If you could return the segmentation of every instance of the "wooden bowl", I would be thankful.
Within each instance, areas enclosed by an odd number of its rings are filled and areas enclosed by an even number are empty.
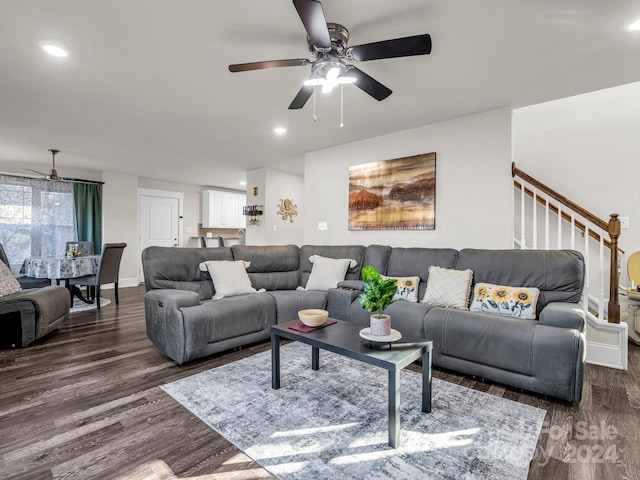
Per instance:
[[[301,321],[306,325],[311,327],[315,327],[323,325],[326,321],[328,317],[328,311],[320,309],[306,309],[298,312],[298,316]]]

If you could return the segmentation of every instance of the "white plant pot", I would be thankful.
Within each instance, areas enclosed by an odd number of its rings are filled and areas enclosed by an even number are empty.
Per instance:
[[[370,316],[370,334],[374,336],[389,336],[391,333],[391,317],[388,315],[384,315],[380,317],[376,314]]]

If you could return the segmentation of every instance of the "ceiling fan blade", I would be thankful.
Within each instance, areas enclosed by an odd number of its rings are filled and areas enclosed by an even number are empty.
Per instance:
[[[431,39],[429,34],[422,34],[413,36],[359,45],[347,48],[345,55],[350,61],[364,61],[400,57],[429,54],[432,46]]]
[[[356,86],[374,98],[379,101],[383,100],[389,96],[393,91],[382,84],[359,69],[351,65],[346,75],[356,77],[355,87]]]
[[[297,11],[311,41],[311,44],[320,48],[331,48],[331,41],[326,21],[321,3],[315,0],[292,0]]]
[[[28,168],[24,168],[24,170],[32,172],[43,176],[47,176],[49,174],[42,172],[32,169]]]
[[[272,68],[294,66],[303,66],[312,63],[308,60],[303,58],[304,59],[291,59],[268,61],[253,62],[247,63],[229,65],[229,72],[239,72]]]
[[[303,86],[299,91],[287,109],[299,109],[303,108],[306,103],[313,93],[314,89],[314,86],[303,85]]]

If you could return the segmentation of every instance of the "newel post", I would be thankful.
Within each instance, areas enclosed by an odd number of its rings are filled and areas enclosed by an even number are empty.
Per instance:
[[[610,237],[610,288],[608,308],[608,323],[620,323],[620,308],[618,292],[619,284],[618,257],[618,239],[621,229],[618,214],[611,214],[608,226],[608,233]]]

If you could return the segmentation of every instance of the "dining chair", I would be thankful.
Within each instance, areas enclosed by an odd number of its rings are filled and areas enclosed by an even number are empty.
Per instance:
[[[21,287],[25,289],[39,288],[51,285],[51,280],[47,278],[37,278],[29,277],[24,274],[14,274],[15,278],[19,282]],[[0,242],[0,260],[6,264],[10,269],[10,264],[3,246]]]
[[[70,245],[76,245],[76,248],[84,255],[94,255],[94,245],[93,241],[67,241],[65,247],[65,253],[69,250]]]
[[[125,243],[105,243],[101,252],[98,268],[96,274],[73,278],[68,278],[68,284],[78,286],[87,286],[87,297],[95,300],[98,311],[100,309],[100,287],[104,284],[114,283],[115,293],[115,302],[119,305],[118,288],[118,281],[120,264],[123,251],[127,244]]]

